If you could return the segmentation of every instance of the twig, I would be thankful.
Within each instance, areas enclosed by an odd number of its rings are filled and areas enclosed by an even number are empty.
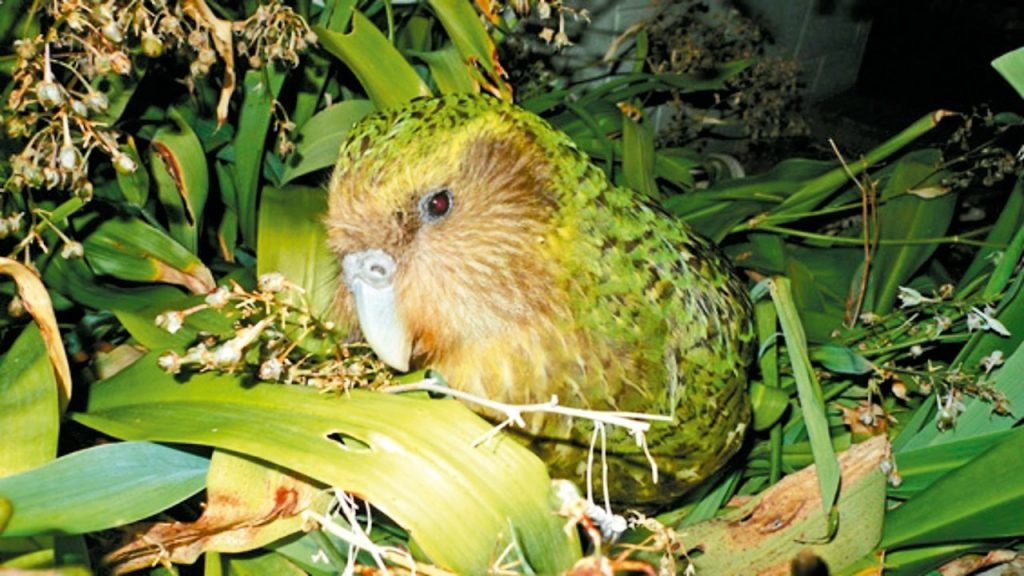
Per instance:
[[[522,416],[525,413],[548,413],[580,418],[622,427],[633,433],[644,433],[650,429],[650,421],[672,422],[672,418],[668,416],[634,412],[602,411],[573,408],[559,405],[557,396],[552,396],[548,402],[531,404],[514,405],[492,400],[465,392],[439,385],[435,379],[427,378],[420,382],[404,385],[391,386],[380,389],[381,392],[392,393],[402,393],[420,391],[430,392],[448,396],[506,414],[510,422],[525,428],[526,423]],[[508,426],[507,422],[498,426]]]

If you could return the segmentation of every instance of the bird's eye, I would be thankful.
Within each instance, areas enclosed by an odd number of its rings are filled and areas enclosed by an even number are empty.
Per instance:
[[[433,222],[441,219],[449,214],[453,206],[453,197],[450,189],[443,188],[429,193],[422,198],[420,202],[420,210],[424,221],[429,222]]]

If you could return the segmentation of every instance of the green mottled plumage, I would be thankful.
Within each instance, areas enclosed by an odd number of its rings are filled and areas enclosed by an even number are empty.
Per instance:
[[[647,439],[660,471],[659,484],[652,484],[648,462],[633,438],[620,429],[609,428],[610,486],[614,501],[649,507],[667,504],[716,470],[739,448],[749,415],[744,376],[753,341],[748,296],[726,260],[711,243],[639,199],[634,192],[613,186],[566,137],[532,114],[486,96],[462,95],[422,100],[372,116],[354,128],[346,140],[330,188],[330,208],[327,223],[332,247],[339,256],[376,247],[396,257],[395,292],[413,344],[413,365],[438,369],[452,387],[508,402],[539,402],[557,395],[563,405],[673,415],[673,424],[655,424]],[[593,423],[548,416],[530,419],[529,441],[551,466],[553,475],[582,480]],[[450,187],[455,207],[443,221],[424,222],[417,207],[426,193]],[[352,326],[358,325],[349,297],[340,298],[341,317]]]

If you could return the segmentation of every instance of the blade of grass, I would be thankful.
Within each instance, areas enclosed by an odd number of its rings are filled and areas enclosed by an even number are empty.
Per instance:
[[[769,289],[778,314],[797,388],[802,412],[816,465],[822,509],[832,511],[838,494],[840,478],[838,461],[832,446],[822,393],[809,359],[804,332],[792,296],[789,279],[777,275],[770,280]],[[830,537],[835,527],[830,521],[823,536]],[[834,518],[829,513],[826,518]]]

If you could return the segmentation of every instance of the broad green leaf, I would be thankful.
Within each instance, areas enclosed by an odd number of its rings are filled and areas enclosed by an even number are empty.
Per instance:
[[[967,465],[974,458],[1010,436],[1024,434],[1024,428],[1006,430],[978,435],[913,450],[904,450],[896,453],[896,464],[902,481],[900,485],[890,488],[890,495],[901,499],[910,498],[918,494],[946,474]]]
[[[459,52],[453,44],[448,44],[443,49],[427,52],[412,52],[411,54],[424,62],[430,70],[430,74],[440,93],[445,94],[472,92],[477,91],[477,86],[471,73],[462,60]]]
[[[504,71],[497,59],[497,48],[477,11],[471,3],[460,0],[428,0],[428,4],[432,7],[461,56],[463,64],[477,81],[490,92],[497,92],[504,100],[512,101],[511,86],[503,80]]]
[[[142,282],[160,282],[182,286],[194,293],[203,293],[215,288],[211,272],[195,255],[161,230],[140,220],[114,217],[103,221],[84,241],[86,260],[97,273],[110,275],[120,279]]]
[[[944,236],[953,217],[957,199],[954,193],[931,199],[926,199],[905,193],[908,189],[937,184],[945,174],[938,169],[943,157],[936,148],[912,151],[877,176],[881,182],[880,199],[886,203],[878,217],[878,239],[891,241],[914,240]],[[864,307],[878,314],[885,314],[892,310],[900,286],[908,284],[912,276],[935,251],[939,244],[882,245],[875,249]]]
[[[38,468],[0,479],[0,493],[13,503],[14,513],[2,536],[8,537],[50,534],[74,534],[98,531],[130,523],[159,512],[197,493],[204,487],[209,460],[180,450],[144,442],[127,442],[103,445],[72,453]]]
[[[794,377],[796,381],[802,414],[807,430],[816,466],[822,509],[831,510],[838,494],[840,479],[839,468],[831,441],[822,393],[807,354],[807,344],[790,288],[790,281],[784,277],[773,277],[769,286],[783,332]],[[830,524],[828,534],[833,529]],[[819,533],[819,537],[828,535]]]
[[[0,421],[0,476],[10,475],[45,464],[56,456],[59,425],[58,387],[54,372],[47,354],[46,345],[36,324],[27,325],[0,360]],[[0,488],[0,497],[11,500],[11,495]]]
[[[75,302],[91,308],[103,310],[111,308],[112,304],[119,309],[133,309],[142,308],[153,302],[181,296],[181,291],[168,285],[157,285],[153,284],[132,288],[103,283],[89,268],[83,260],[67,260],[56,258],[50,261],[44,272],[44,278],[48,287],[52,290]]]
[[[991,62],[991,65],[1008,81],[1023,99],[1024,97],[1024,46],[1015,50],[1005,53]]]
[[[164,126],[157,130],[150,145],[149,163],[159,198],[167,217],[170,235],[189,251],[196,253],[198,249],[198,238],[209,186],[206,157],[201,144],[190,126],[182,115],[172,108],[169,115],[175,126]]]
[[[260,70],[249,70],[244,77],[243,86],[244,92],[234,144],[234,158],[233,169],[239,226],[243,242],[252,247],[256,242],[257,209],[260,177],[263,166],[264,147],[273,114],[273,107],[287,75],[272,65]]]
[[[645,125],[630,117],[629,113],[623,112],[622,124],[623,128],[622,140],[622,167],[625,186],[630,188],[648,198],[657,199],[660,195],[655,178],[655,155],[654,136],[651,130]]]
[[[93,386],[88,413],[76,414],[78,421],[116,437],[209,445],[257,457],[360,495],[409,531],[416,545],[434,562],[460,573],[481,573],[508,539],[508,522],[512,523],[534,569],[539,573],[561,572],[580,554],[562,529],[563,521],[550,512],[547,496],[550,486],[543,463],[523,447],[505,437],[473,447],[491,427],[457,401],[408,398],[356,390],[340,395],[325,395],[314,389],[250,383],[247,378],[210,373],[193,375],[185,384],[157,369],[153,353],[111,379]]]
[[[430,91],[412,67],[372,22],[359,11],[353,11],[350,33],[340,33],[318,26],[312,27],[322,46],[341,61],[351,70],[376,106],[381,109],[400,105],[416,97],[431,95]]]
[[[374,110],[373,104],[367,100],[347,100],[333,105],[319,112],[300,128],[297,137],[298,142],[294,156],[298,158],[298,162],[289,162],[286,166],[283,182],[287,183],[301,176],[315,171],[333,167],[337,161],[341,144],[350,128],[356,123]]]
[[[1016,433],[1009,436],[979,456],[937,480],[924,491],[887,515],[884,537],[881,546],[886,549],[933,544],[952,544],[981,539],[1024,537],[1024,519],[1020,512],[1024,507],[1024,459],[1020,457],[1024,449],[1024,434]]]
[[[264,189],[260,212],[260,228],[257,255],[257,274],[279,272],[305,290],[305,296],[316,316],[322,317],[328,312],[335,299],[339,274],[338,263],[327,247],[326,230],[322,222],[326,209],[327,193],[322,189],[291,185],[280,189],[269,187]]]

